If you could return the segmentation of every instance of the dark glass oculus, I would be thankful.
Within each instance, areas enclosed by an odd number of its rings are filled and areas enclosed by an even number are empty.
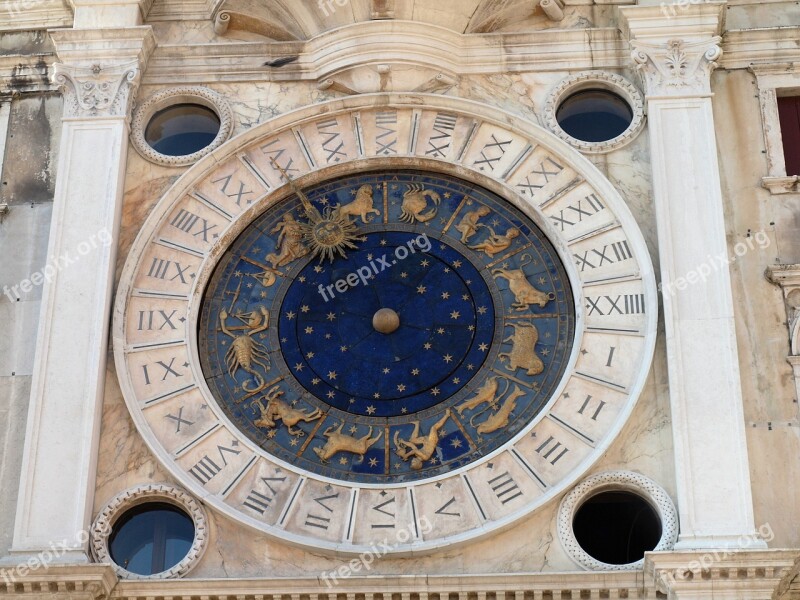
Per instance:
[[[147,143],[155,150],[161,154],[169,156],[186,156],[202,150],[211,144],[219,132],[221,125],[219,117],[214,111],[204,105],[183,103],[170,106],[155,113],[149,121],[145,129],[144,136]]]
[[[612,140],[626,131],[633,120],[633,112],[628,103],[620,96],[608,90],[583,90],[569,96],[561,102],[556,112],[556,119],[563,130],[569,135],[576,139],[586,142],[602,142]]]

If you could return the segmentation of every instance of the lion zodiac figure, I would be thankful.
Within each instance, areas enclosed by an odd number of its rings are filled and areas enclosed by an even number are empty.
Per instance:
[[[380,216],[381,212],[374,207],[373,187],[367,183],[359,188],[353,201],[343,206],[337,205],[336,209],[339,216],[352,217],[359,217],[364,224],[370,223],[372,219],[370,215],[374,214]]]
[[[419,222],[423,223],[431,220],[436,216],[441,199],[440,195],[436,192],[432,190],[425,190],[423,186],[419,184],[409,185],[403,197],[400,220],[408,223]],[[424,212],[429,206],[429,199],[434,205],[428,212]]]

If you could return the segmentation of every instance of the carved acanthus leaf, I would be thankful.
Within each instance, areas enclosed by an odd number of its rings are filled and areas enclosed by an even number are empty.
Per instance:
[[[54,67],[53,82],[62,88],[64,95],[64,116],[84,118],[89,117],[129,116],[132,107],[133,99],[141,77],[138,61],[132,61],[128,63],[110,66],[95,64],[87,66],[56,63]]]
[[[677,39],[668,40],[665,45],[647,43],[635,40],[630,42],[633,50],[631,55],[641,76],[648,95],[669,95],[680,96],[688,94],[710,94],[710,75],[717,66],[717,61],[723,52],[720,47],[721,37],[714,37],[700,42],[687,42]]]

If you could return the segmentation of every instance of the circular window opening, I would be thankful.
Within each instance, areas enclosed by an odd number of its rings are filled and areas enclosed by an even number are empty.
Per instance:
[[[567,97],[559,106],[556,112],[556,119],[563,130],[571,137],[586,142],[604,142],[614,139],[626,131],[632,122],[634,114],[630,106],[620,95],[607,90],[595,90],[579,91]]]
[[[656,548],[662,535],[662,527],[657,512],[647,501],[640,496],[629,492],[602,492],[586,500],[578,509],[573,521],[573,529],[576,540],[584,551],[599,562],[615,565],[623,565],[636,562],[643,558],[645,553]]]
[[[112,560],[121,567],[134,574],[146,576],[156,575],[170,569],[182,561],[190,551],[195,537],[195,527],[192,518],[178,507],[165,503],[148,503],[131,508],[119,518],[113,527],[109,542],[109,550]]]
[[[220,118],[215,111],[205,106],[197,104],[176,104],[156,112],[149,121],[146,127],[144,136],[146,141],[153,149],[161,154],[169,156],[186,156],[202,150],[211,144],[219,133],[221,126]]]

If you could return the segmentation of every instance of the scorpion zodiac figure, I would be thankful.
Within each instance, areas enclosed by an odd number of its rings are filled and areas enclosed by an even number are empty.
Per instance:
[[[423,223],[431,220],[436,216],[441,199],[440,195],[436,192],[431,190],[425,190],[423,186],[419,184],[409,185],[403,197],[400,220],[409,223],[419,222]],[[423,212],[428,206],[428,198],[432,201],[434,205],[428,212]]]
[[[220,314],[220,322],[222,331],[234,340],[225,355],[225,359],[229,374],[233,379],[240,368],[251,375],[257,383],[256,387],[248,387],[247,382],[241,384],[244,391],[248,393],[258,392],[265,387],[265,379],[254,369],[255,365],[265,370],[270,370],[270,361],[267,349],[263,344],[253,339],[254,335],[263,331],[269,327],[270,313],[262,306],[259,313],[253,312],[243,315],[235,315],[241,319],[247,318],[246,324],[249,331],[242,335],[237,335],[229,330],[226,324],[229,314],[223,309]]]
[[[440,437],[440,432],[451,415],[451,411],[448,409],[444,416],[437,422],[432,427],[427,435],[419,435],[420,425],[419,421],[414,421],[414,429],[410,438],[406,440],[399,438],[399,431],[395,431],[394,440],[397,455],[405,462],[412,457],[411,464],[411,468],[415,470],[420,470],[425,462],[431,459],[437,448]]]

